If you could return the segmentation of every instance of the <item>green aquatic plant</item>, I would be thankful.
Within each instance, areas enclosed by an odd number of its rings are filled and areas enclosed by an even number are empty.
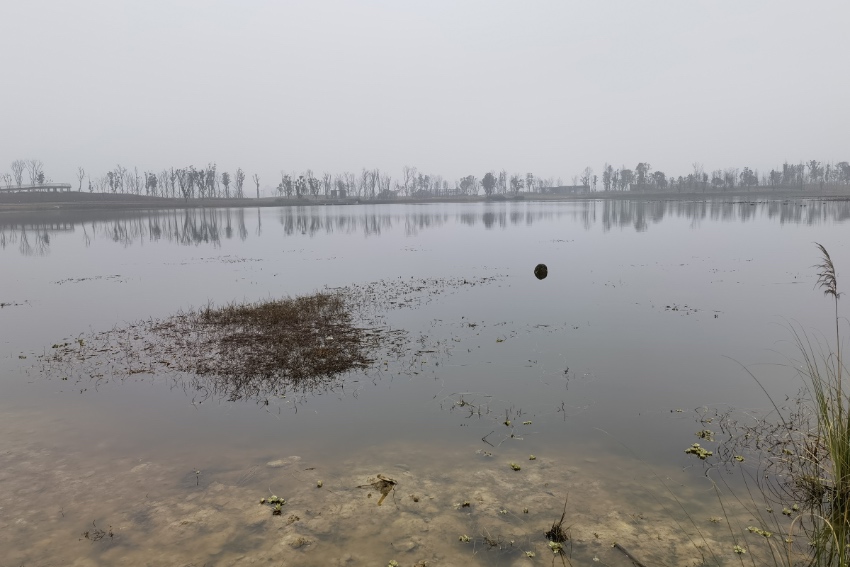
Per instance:
[[[523,421],[523,425],[531,425],[532,423],[532,421],[530,420],[526,420],[528,421]]]
[[[519,464],[512,462],[508,465],[510,466],[512,470],[516,471],[520,471],[521,470],[521,466]]]
[[[472,542],[470,541],[473,539],[469,536],[465,534],[459,537],[459,541],[466,543]]]
[[[710,430],[705,429],[705,430],[698,431],[696,434],[700,439],[704,439],[710,441],[714,441],[714,432]]]
[[[533,454],[529,456],[529,460],[533,461],[537,459],[535,455],[533,455]]]
[[[693,454],[699,457],[699,459],[704,460],[709,456],[713,456],[713,452],[705,449],[700,446],[699,443],[695,443],[684,451],[687,454]]]
[[[748,532],[757,534],[762,536],[768,538],[772,537],[773,533],[758,527],[754,526],[749,526],[746,528]]]

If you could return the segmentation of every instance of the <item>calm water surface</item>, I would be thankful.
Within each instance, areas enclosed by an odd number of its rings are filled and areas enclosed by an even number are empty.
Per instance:
[[[748,365],[778,397],[794,393],[798,386],[782,355],[790,353],[788,320],[816,329],[829,328],[831,304],[814,288],[815,241],[827,246],[841,274],[850,263],[846,224],[850,211],[846,201],[692,202],[589,201],[585,202],[398,205],[139,212],[45,212],[0,215],[0,302],[10,304],[0,309],[0,451],[5,459],[0,488],[17,495],[0,503],[0,550],[17,561],[46,561],[46,546],[65,545],[61,560],[103,565],[122,557],[155,557],[150,564],[237,563],[256,550],[300,565],[331,556],[341,564],[407,558],[453,565],[452,556],[487,564],[517,560],[510,552],[484,557],[455,542],[441,547],[414,538],[402,553],[395,534],[378,530],[353,536],[358,516],[337,510],[352,526],[344,547],[327,545],[337,536],[314,526],[302,533],[312,544],[268,548],[267,516],[243,522],[227,512],[228,500],[216,503],[217,514],[237,525],[228,540],[203,548],[183,547],[195,519],[161,523],[137,510],[123,510],[122,498],[145,498],[123,475],[141,464],[163,467],[156,479],[164,502],[176,502],[219,485],[263,496],[281,458],[290,482],[315,483],[302,469],[324,470],[342,482],[348,472],[422,475],[434,482],[440,470],[476,475],[532,453],[550,459],[552,480],[575,463],[592,463],[575,473],[608,495],[633,476],[635,454],[661,468],[700,476],[682,450],[694,441],[695,411],[766,407],[766,398],[740,365]],[[363,375],[348,376],[327,390],[263,402],[199,399],[197,393],[151,375],[104,381],[67,382],[40,371],[37,356],[64,339],[199,305],[302,294],[319,289],[380,280],[494,277],[485,285],[452,289],[420,307],[388,312],[389,324],[410,331],[412,349],[435,350]],[[125,531],[108,541],[77,541],[95,517]],[[433,527],[458,511],[437,509],[412,517]],[[24,505],[34,489],[46,499],[49,513],[35,514]],[[531,272],[540,261],[548,265],[549,277],[539,282]],[[544,487],[538,487],[563,505],[561,491]],[[47,471],[58,463],[64,472],[61,482]],[[466,530],[483,532],[476,516]],[[460,400],[483,410],[474,414]]]

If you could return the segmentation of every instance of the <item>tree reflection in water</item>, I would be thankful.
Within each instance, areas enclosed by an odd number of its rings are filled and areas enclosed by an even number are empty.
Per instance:
[[[452,223],[493,230],[519,225],[530,226],[539,221],[563,220],[576,222],[588,231],[599,223],[605,232],[617,228],[642,232],[670,217],[689,219],[695,228],[704,220],[745,222],[758,217],[766,217],[779,223],[812,225],[847,221],[850,216],[850,200],[778,200],[755,202],[740,200],[675,200],[601,199],[558,203],[491,203],[463,205],[408,206],[390,205],[355,207],[294,206],[278,208],[274,213],[286,236],[341,233],[377,236],[397,226],[403,227],[405,235],[414,235]],[[147,241],[165,241],[182,245],[221,244],[221,240],[237,238],[243,241],[249,236],[245,209],[192,208],[150,211],[33,211],[4,215],[0,220],[0,251],[14,246],[23,255],[32,256],[49,254],[52,237],[82,231],[86,246],[95,240],[104,239],[126,246]],[[254,234],[261,238],[263,213],[258,207]]]

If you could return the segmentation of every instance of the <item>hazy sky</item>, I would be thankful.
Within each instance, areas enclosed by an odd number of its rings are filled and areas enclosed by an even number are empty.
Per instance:
[[[646,0],[612,1],[302,1],[75,1],[1,0],[0,58],[4,79],[0,87],[0,174],[14,158],[40,157],[53,181],[73,181],[77,165],[98,176],[119,163],[141,171],[217,162],[220,171],[242,167],[250,175],[260,173],[262,185],[277,185],[280,169],[339,172],[377,166],[398,177],[404,164],[453,179],[499,169],[567,180],[589,165],[599,174],[605,161],[632,168],[641,160],[669,173],[686,174],[696,160],[708,170],[724,167],[771,168],[786,159],[850,160],[850,2]]]

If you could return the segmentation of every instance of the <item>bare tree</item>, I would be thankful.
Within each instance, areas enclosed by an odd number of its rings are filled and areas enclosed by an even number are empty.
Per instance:
[[[11,166],[16,185],[20,187],[22,184],[23,177],[23,173],[26,168],[26,162],[21,159],[17,159],[12,162]]]
[[[260,178],[258,174],[254,174],[252,178],[256,186],[256,194],[258,199],[260,198],[259,193]]]
[[[345,183],[345,188],[346,196],[351,196],[352,192],[356,192],[356,175],[351,172],[344,172],[343,176]]]
[[[415,167],[405,166],[403,168],[403,186],[404,194],[408,197],[412,192],[411,185],[415,182],[417,171]]]
[[[332,174],[325,172],[322,178],[322,184],[323,194],[325,198],[329,197],[332,186]]]
[[[392,181],[392,177],[388,174],[381,174],[377,169],[376,171],[377,175],[376,182],[378,190],[377,196],[380,198],[390,198],[396,196],[391,193]]]
[[[510,181],[511,191],[516,195],[523,187],[524,181],[520,174],[515,174],[510,177]]]
[[[169,195],[168,190],[169,192],[168,181],[169,177],[167,169],[160,172],[158,179],[158,183],[162,196],[166,197]]]
[[[585,186],[589,186],[592,178],[593,173],[593,169],[590,167],[586,167],[583,171],[581,177],[581,185]]]
[[[218,177],[216,171],[217,167],[215,163],[210,163],[212,164],[208,164],[206,172],[206,189],[207,197],[213,197],[217,196],[217,185]]]
[[[85,172],[84,168],[80,167],[78,167],[77,175],[79,182],[78,192],[82,190],[82,181],[85,176]]]
[[[229,172],[222,172],[221,177],[221,183],[224,187],[225,191],[225,197],[230,199],[230,190],[229,188],[231,180]]]
[[[235,186],[235,196],[238,198],[244,198],[244,194],[243,189],[245,179],[245,175],[242,169],[238,168],[235,174],[234,180]]]
[[[41,174],[43,180],[43,164],[40,160],[36,159],[26,159],[26,165],[30,179],[30,184],[34,185],[39,183],[39,175]]]

